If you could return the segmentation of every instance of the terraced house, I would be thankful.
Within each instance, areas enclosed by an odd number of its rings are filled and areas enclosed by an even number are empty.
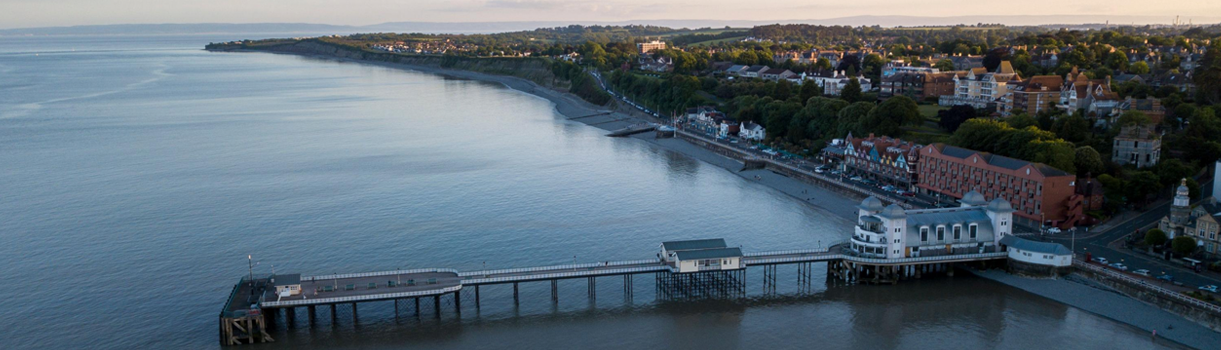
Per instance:
[[[844,165],[847,173],[878,181],[879,183],[893,185],[904,190],[913,190],[918,178],[916,171],[921,145],[885,136],[876,138],[872,133],[866,138],[857,138],[850,134],[845,139]]]
[[[930,195],[961,198],[971,191],[976,191],[990,200],[1000,198],[1008,201],[1015,210],[1015,220],[1035,227],[1040,223],[1063,227],[1073,226],[1083,219],[1083,196],[1075,192],[1076,176],[1046,165],[938,143],[922,147],[919,151],[919,162],[916,186],[920,192]]]

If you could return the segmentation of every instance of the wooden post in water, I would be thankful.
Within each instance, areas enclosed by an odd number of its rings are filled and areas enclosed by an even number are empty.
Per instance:
[[[476,284],[475,289],[476,309],[480,309],[480,286]]]

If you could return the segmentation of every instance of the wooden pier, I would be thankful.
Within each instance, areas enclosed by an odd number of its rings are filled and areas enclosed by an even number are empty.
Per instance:
[[[234,288],[220,316],[220,339],[222,346],[274,341],[267,331],[276,327],[276,320],[282,309],[286,319],[294,321],[297,308],[305,308],[311,325],[315,320],[317,307],[327,307],[334,322],[337,307],[351,307],[353,319],[358,317],[358,303],[394,300],[397,315],[399,301],[414,302],[418,314],[421,299],[429,301],[440,318],[442,296],[452,295],[454,311],[461,314],[463,290],[474,293],[475,308],[481,307],[480,286],[512,283],[514,304],[519,303],[518,284],[547,281],[551,283],[551,301],[558,304],[558,280],[587,278],[590,301],[596,297],[596,279],[600,277],[623,276],[625,299],[631,300],[635,274],[654,274],[658,300],[742,297],[746,295],[746,269],[753,267],[763,269],[764,291],[775,291],[776,265],[798,264],[799,283],[808,286],[813,263],[828,263],[827,279],[851,283],[894,283],[903,278],[918,278],[923,274],[950,269],[953,263],[1006,259],[1006,252],[951,255],[896,259],[861,258],[836,246],[830,248],[763,252],[740,254],[740,263],[732,265],[702,266],[696,271],[684,272],[679,265],[664,258],[649,259],[461,272],[453,269],[438,268],[308,276],[288,274],[242,278]]]

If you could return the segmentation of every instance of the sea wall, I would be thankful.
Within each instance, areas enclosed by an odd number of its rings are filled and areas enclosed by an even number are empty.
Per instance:
[[[1155,306],[1161,309],[1183,317],[1221,333],[1221,313],[1177,297],[1173,297],[1164,291],[1149,286],[1134,282],[1130,279],[1122,278],[1113,275],[1075,266],[1073,273],[1077,276],[1096,282],[1129,297]]]

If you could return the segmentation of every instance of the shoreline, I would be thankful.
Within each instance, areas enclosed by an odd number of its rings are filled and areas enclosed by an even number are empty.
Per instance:
[[[554,109],[568,121],[580,123],[606,131],[613,131],[639,122],[656,122],[643,115],[632,115],[634,111],[625,112],[617,108],[594,105],[574,95],[537,84],[524,78],[412,64],[379,62],[314,54],[251,50],[241,50],[237,52],[269,53],[290,55],[350,63],[374,65],[389,68],[406,70],[446,77],[502,84],[506,87],[550,102],[555,105]],[[855,208],[859,201],[829,190],[764,169],[757,170],[737,171],[745,165],[741,162],[721,155],[679,138],[657,139],[652,132],[633,135],[623,138],[639,140],[656,147],[724,169],[746,180],[758,183],[770,189],[787,195],[796,200],[825,213],[831,218],[841,220],[844,225],[853,225],[856,218]],[[828,245],[840,242],[827,242]]]
[[[1190,347],[1221,339],[1221,334],[1181,317],[1129,297],[1061,279],[1053,280],[1035,280],[999,272],[1002,276],[994,276],[986,271],[971,271],[977,276],[1040,296],[1142,330],[1155,329],[1151,322],[1161,322],[1173,317],[1175,329],[1162,331],[1161,339]],[[594,105],[571,94],[546,87],[524,78],[413,64],[380,62],[305,53],[250,50],[238,51],[283,54],[359,64],[368,64],[454,78],[495,83],[553,103],[556,111],[568,121],[577,122],[607,131],[612,131],[638,122],[652,122],[651,118],[618,108]],[[832,219],[848,227],[855,225],[857,200],[806,182],[791,178],[766,169],[741,171],[743,163],[679,138],[657,139],[650,132],[626,137],[724,169],[750,182],[756,182],[769,189],[783,193],[796,200],[827,214]],[[824,242],[827,246],[840,242]],[[1145,315],[1155,315],[1151,320]]]

